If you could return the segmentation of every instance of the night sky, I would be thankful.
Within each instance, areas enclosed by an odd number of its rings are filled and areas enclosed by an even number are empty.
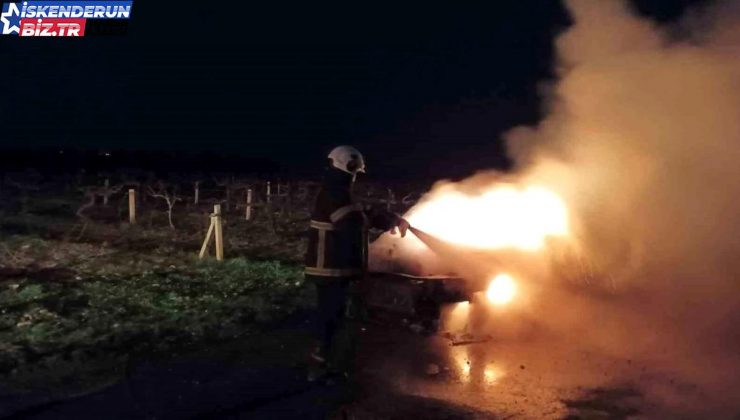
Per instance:
[[[394,176],[407,172],[426,177],[463,176],[476,169],[507,166],[499,134],[512,126],[535,123],[540,117],[540,85],[552,76],[552,38],[569,25],[567,14],[558,0],[503,0],[478,2],[390,6],[372,2],[322,6],[314,2],[291,3],[178,1],[170,2],[135,0],[127,36],[74,39],[46,39],[0,38],[0,147],[7,148],[170,150],[192,152],[207,151],[274,160],[288,170],[303,171],[323,164],[324,153],[334,144],[355,144],[367,155],[370,173]],[[635,2],[641,12],[665,21],[676,17],[691,0],[641,0]]]

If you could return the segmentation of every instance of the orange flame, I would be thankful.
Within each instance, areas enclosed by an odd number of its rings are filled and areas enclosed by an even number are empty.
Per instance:
[[[564,202],[553,192],[542,187],[532,186],[522,189],[506,184],[500,184],[482,194],[474,196],[449,188],[433,193],[431,199],[421,203],[411,211],[407,218],[412,225],[436,237],[452,243],[482,249],[497,249],[510,248],[528,251],[535,251],[543,247],[547,237],[568,235],[568,213]]]
[[[486,295],[489,301],[495,305],[502,306],[512,301],[516,294],[517,290],[516,284],[511,276],[507,274],[500,274],[492,280],[486,292]]]

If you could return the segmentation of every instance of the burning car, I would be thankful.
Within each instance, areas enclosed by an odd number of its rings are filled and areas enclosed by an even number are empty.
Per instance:
[[[366,293],[368,306],[372,309],[399,314],[410,320],[426,325],[430,330],[437,330],[445,307],[455,307],[465,302],[493,308],[501,313],[503,308],[513,306],[518,299],[522,299],[520,279],[535,276],[531,269],[540,260],[550,238],[568,234],[568,219],[565,205],[554,193],[539,187],[520,188],[510,184],[501,183],[479,192],[462,192],[450,186],[438,187],[407,214],[413,233],[405,238],[384,234],[371,244],[369,255],[370,282]]]

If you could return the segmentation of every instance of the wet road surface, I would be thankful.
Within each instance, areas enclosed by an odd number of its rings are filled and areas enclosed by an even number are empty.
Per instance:
[[[305,355],[311,339],[305,329],[283,330],[174,358],[144,361],[135,366],[125,381],[93,394],[68,400],[45,402],[38,395],[16,398],[6,394],[1,400],[0,413],[9,418],[47,419],[80,418],[112,419],[253,418],[354,418],[359,419],[408,418],[440,419],[459,418],[520,418],[524,419],[589,418],[701,418],[712,397],[693,384],[684,382],[657,362],[648,363],[608,357],[574,349],[568,343],[549,340],[508,341],[492,339],[486,342],[454,346],[449,339],[439,335],[426,337],[403,328],[379,324],[366,324],[360,334],[358,388],[350,397],[344,384],[329,386],[309,384],[305,379]]]

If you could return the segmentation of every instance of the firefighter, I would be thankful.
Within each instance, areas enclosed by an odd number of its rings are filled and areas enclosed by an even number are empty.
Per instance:
[[[384,210],[369,208],[353,201],[352,190],[357,174],[366,172],[363,155],[355,148],[350,146],[338,146],[329,153],[324,182],[316,200],[311,217],[305,271],[306,279],[315,285],[317,297],[316,331],[317,345],[311,356],[314,368],[309,376],[310,380],[329,374],[345,374],[351,369],[352,345],[339,339],[340,332],[344,331],[351,337],[351,328],[346,321],[347,303],[354,306],[357,302],[353,290],[363,275],[367,266],[368,228],[394,232],[398,230],[403,237],[409,227],[408,222],[399,216]]]

